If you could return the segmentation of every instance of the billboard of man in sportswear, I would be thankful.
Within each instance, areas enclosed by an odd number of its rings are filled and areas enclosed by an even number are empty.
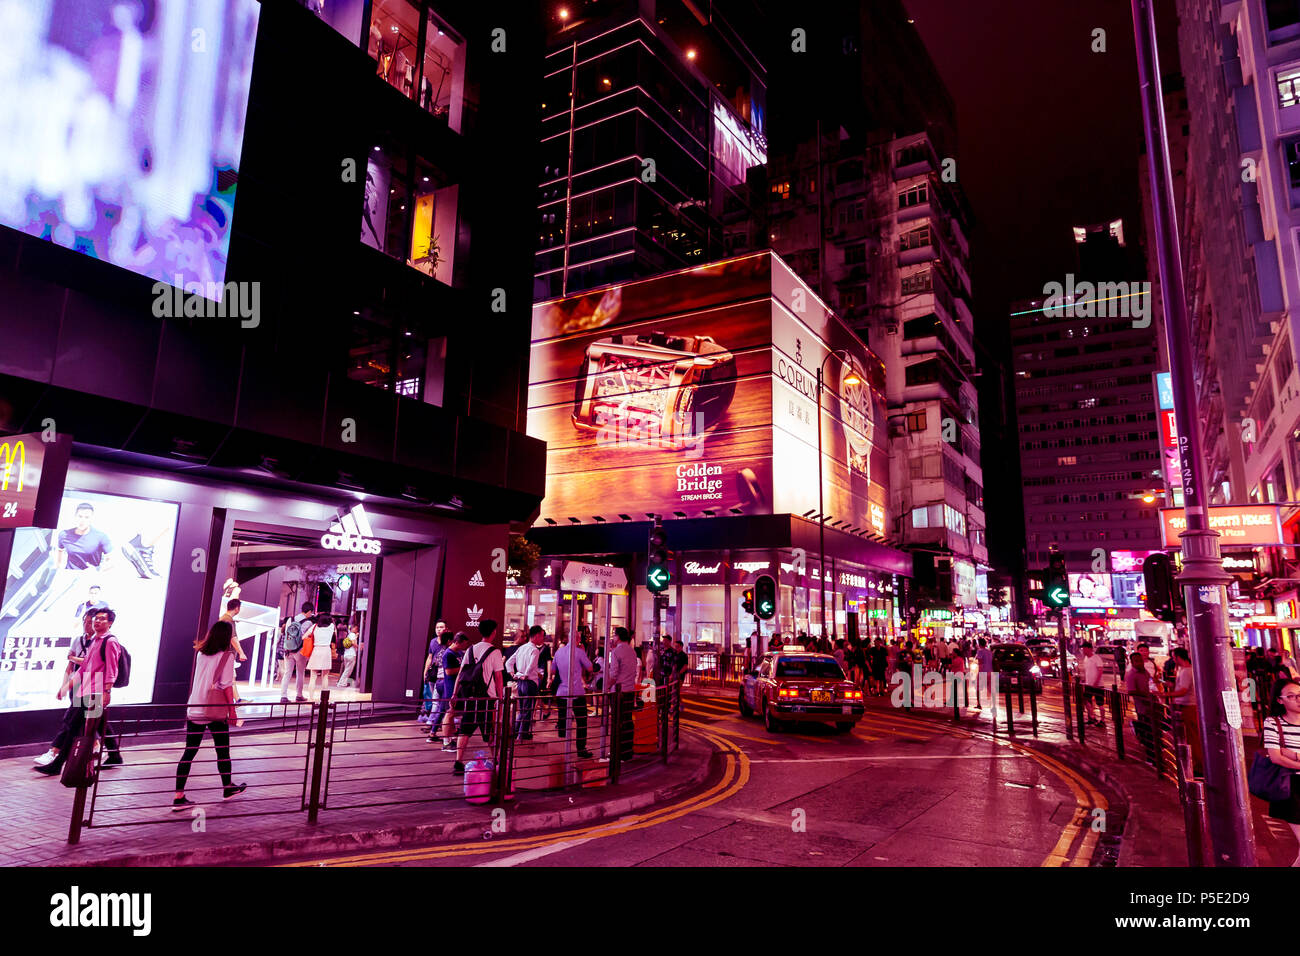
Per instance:
[[[87,492],[68,491],[63,498],[56,529],[17,528],[0,606],[0,711],[50,709],[60,706],[56,697],[71,641],[82,633],[81,616],[90,606],[105,606],[109,594],[117,617],[114,632],[132,656],[131,684],[114,692],[114,704],[151,702],[178,509],[176,504]]]

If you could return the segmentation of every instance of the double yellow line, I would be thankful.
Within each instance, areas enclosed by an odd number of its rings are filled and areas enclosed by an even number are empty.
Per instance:
[[[687,799],[643,813],[622,817],[615,822],[505,840],[488,840],[447,844],[404,850],[395,850],[286,863],[281,866],[375,866],[426,861],[461,856],[510,854],[578,839],[600,839],[649,828],[706,808],[729,798],[737,793],[747,784],[750,774],[749,758],[739,747],[724,738],[698,731],[698,735],[722,752],[724,763],[722,779],[708,790]]]

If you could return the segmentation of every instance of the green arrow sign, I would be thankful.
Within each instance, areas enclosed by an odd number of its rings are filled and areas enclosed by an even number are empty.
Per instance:
[[[761,613],[766,614],[770,614],[773,609],[771,602],[764,601],[760,603],[759,608]]]
[[[652,568],[648,573],[647,578],[649,588],[653,590],[661,590],[667,586],[670,580],[670,574],[667,569],[660,567]]]
[[[1047,595],[1048,603],[1055,607],[1065,607],[1069,602],[1069,595],[1068,590],[1059,586],[1048,591]]]

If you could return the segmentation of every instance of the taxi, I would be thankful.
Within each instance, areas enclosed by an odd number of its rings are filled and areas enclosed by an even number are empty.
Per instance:
[[[788,723],[812,722],[833,724],[838,732],[848,732],[864,714],[863,692],[848,680],[836,659],[830,655],[806,652],[802,648],[788,646],[767,653],[756,668],[746,673],[742,679],[739,696],[739,709],[742,716],[761,715],[769,732],[777,733]]]

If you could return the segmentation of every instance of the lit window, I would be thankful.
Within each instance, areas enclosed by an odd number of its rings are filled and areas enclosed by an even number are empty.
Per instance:
[[[789,199],[790,195],[790,184],[788,180],[780,183],[774,184],[771,188],[772,195],[777,198],[784,200]]]
[[[1279,105],[1282,109],[1300,104],[1300,68],[1291,68],[1277,73],[1277,86]]]
[[[1077,456],[1062,456],[1057,459],[1058,466],[1072,466],[1077,464]]]

